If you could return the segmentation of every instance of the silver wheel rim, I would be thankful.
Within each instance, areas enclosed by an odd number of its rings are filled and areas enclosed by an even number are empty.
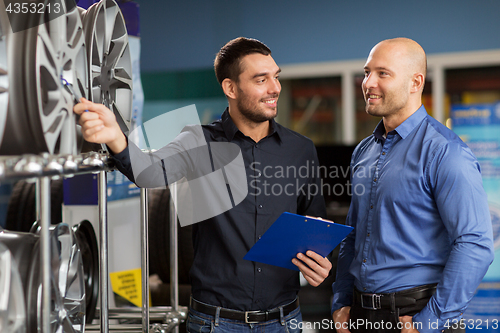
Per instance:
[[[9,88],[8,73],[9,69],[8,65],[7,44],[8,23],[8,18],[5,11],[4,13],[3,9],[0,14],[0,144],[3,137],[5,126],[8,108],[8,94]]]
[[[72,110],[75,102],[73,94],[65,86],[63,79],[70,84],[77,95],[85,98],[88,94],[88,73],[86,56],[85,39],[82,22],[77,6],[67,13],[64,0],[61,4],[64,14],[58,17],[38,26],[38,33],[36,39],[36,60],[35,58],[37,109],[48,153],[73,154],[78,154],[78,143],[76,118]]]
[[[88,10],[83,12],[82,16],[85,32],[90,73],[89,78],[89,98],[94,102],[103,104],[113,111],[122,130],[128,132],[130,125],[132,110],[132,66],[127,31],[124,18],[116,2],[112,0],[104,0],[91,6]]]
[[[26,325],[26,316],[23,290],[20,275],[15,261],[7,247],[0,242],[0,332],[11,333],[24,333]]]
[[[52,264],[51,279],[51,302],[50,321],[51,333],[83,333],[85,320],[85,290],[83,268],[83,264],[78,246],[73,231],[65,224],[59,224],[51,230],[51,260]],[[31,274],[31,292],[28,301],[29,311],[31,312],[29,325],[33,328],[31,325],[36,325],[37,330],[41,330],[42,310],[42,293],[41,282],[42,278],[38,258],[33,263]]]

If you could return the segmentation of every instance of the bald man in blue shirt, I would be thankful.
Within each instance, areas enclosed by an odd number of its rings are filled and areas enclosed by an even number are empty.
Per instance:
[[[484,191],[478,162],[470,150],[456,134],[428,115],[421,102],[426,73],[426,54],[419,44],[407,38],[397,38],[380,42],[371,50],[364,68],[365,74],[362,86],[368,114],[382,118],[372,135],[362,141],[353,152],[351,167],[352,186],[358,190],[353,195],[347,223],[356,229],[342,243],[339,257],[337,277],[333,287],[332,313],[338,333],[355,332],[464,332],[464,325],[460,325],[461,317],[493,259],[492,227],[486,195]]]

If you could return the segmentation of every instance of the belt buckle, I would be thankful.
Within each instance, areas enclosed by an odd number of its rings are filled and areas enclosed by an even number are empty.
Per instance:
[[[249,321],[248,316],[250,314],[258,313],[261,311],[257,310],[253,310],[255,311],[245,311],[244,315],[245,321],[246,324],[259,323],[259,321]]]
[[[362,308],[366,309],[375,310],[381,309],[381,295],[375,294],[361,294],[361,304]]]

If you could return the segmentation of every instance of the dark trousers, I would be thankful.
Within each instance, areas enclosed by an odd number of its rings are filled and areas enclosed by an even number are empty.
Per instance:
[[[363,308],[358,300],[354,299],[354,301],[350,311],[350,317],[349,330],[353,333],[400,333],[404,323],[399,322],[399,317],[407,315],[412,316],[421,311],[429,301],[430,297],[416,300],[416,304],[404,307],[399,307],[385,308],[374,310]],[[452,333],[465,333],[465,329],[459,327],[461,325],[454,325],[458,327],[450,327],[443,332]],[[422,323],[422,325],[437,325],[437,323]],[[413,328],[420,329],[417,325]],[[435,326],[431,326],[431,328],[438,328]]]

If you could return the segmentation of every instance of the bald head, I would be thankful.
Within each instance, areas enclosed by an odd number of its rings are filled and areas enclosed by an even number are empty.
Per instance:
[[[396,39],[385,40],[375,45],[370,52],[364,67],[365,75],[362,85],[362,89],[365,99],[367,113],[376,116],[382,116],[387,131],[394,129],[419,108],[423,104],[421,99],[425,82],[426,68],[426,59],[425,52],[419,44],[409,38],[394,38]]]
[[[416,42],[408,38],[396,38],[392,39],[385,40],[379,43],[373,48],[371,52],[375,52],[373,51],[380,48],[385,48],[389,49],[392,54],[408,66],[408,70],[412,73],[422,73],[425,78],[427,71],[427,61],[425,52],[421,46]]]

